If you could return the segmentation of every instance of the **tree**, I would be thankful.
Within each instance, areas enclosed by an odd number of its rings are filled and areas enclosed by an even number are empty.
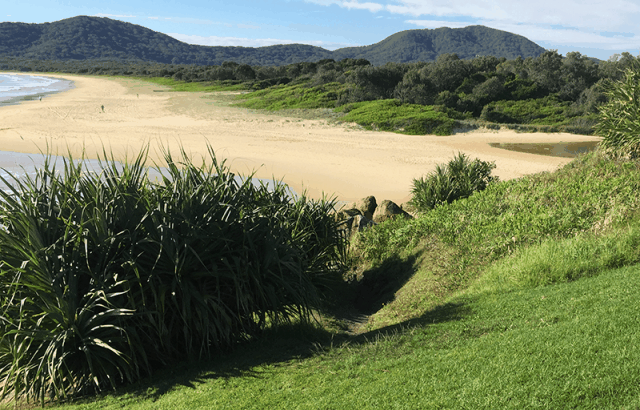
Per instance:
[[[546,50],[543,54],[536,58],[527,61],[527,66],[528,76],[549,93],[553,93],[559,91],[561,83],[562,56],[555,50]]]
[[[592,85],[597,81],[597,67],[593,61],[577,52],[568,52],[562,63],[561,75],[562,77],[562,84],[559,91],[559,95],[561,99],[575,101],[581,93]]]
[[[462,83],[469,73],[468,65],[455,54],[443,54],[439,56],[434,64],[429,65],[429,78],[439,92],[447,90],[452,92]]]
[[[437,93],[436,88],[428,77],[428,72],[424,69],[420,70],[412,69],[406,72],[402,81],[398,84],[394,90],[394,97],[403,103],[430,105],[434,104]]]

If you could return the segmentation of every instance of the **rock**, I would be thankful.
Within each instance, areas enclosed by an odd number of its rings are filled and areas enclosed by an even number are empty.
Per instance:
[[[355,209],[350,207],[347,207],[343,208],[335,214],[335,220],[338,222],[351,218],[358,215],[362,215],[362,213],[357,209]]]
[[[340,222],[338,226],[338,229],[344,231],[347,236],[350,236],[351,234],[354,221],[354,217],[348,217]]]
[[[373,215],[377,206],[376,198],[373,196],[368,196],[357,201],[351,204],[350,208],[359,210],[361,214],[368,219],[371,220],[373,219]]]
[[[376,223],[362,215],[358,215],[354,217],[353,216],[353,221],[351,227],[350,226],[351,234],[352,235],[353,235],[375,225],[375,224]]]
[[[411,218],[411,216],[396,204],[393,202],[388,200],[384,200],[377,206],[372,218],[375,223],[379,223],[396,217],[400,215],[401,217]]]

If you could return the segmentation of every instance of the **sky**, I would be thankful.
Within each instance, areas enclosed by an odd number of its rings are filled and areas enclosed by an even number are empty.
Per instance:
[[[626,51],[637,57],[640,51],[640,0],[327,0],[111,0],[98,2],[94,0],[1,0],[0,21],[35,23],[51,22],[80,15],[106,17],[141,25],[191,44],[252,47],[296,43],[310,44],[332,50],[343,47],[371,45],[402,30],[446,27],[457,28],[473,25],[481,25],[521,35],[547,49],[554,49],[563,54],[573,51],[604,60]]]

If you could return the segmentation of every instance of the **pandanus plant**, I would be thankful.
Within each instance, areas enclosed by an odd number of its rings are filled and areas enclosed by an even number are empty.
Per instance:
[[[310,200],[303,195],[296,198],[283,183],[253,184],[251,176],[238,179],[209,148],[209,156],[197,167],[183,150],[178,161],[167,150],[164,154],[166,168],[155,167],[162,177],[152,182],[146,169],[147,149],[131,162],[120,164],[105,154],[98,172],[88,171],[82,161],[64,157],[62,167],[49,156],[33,178],[3,180],[10,190],[0,193],[0,381],[4,397],[44,401],[100,391],[131,382],[172,361],[205,358],[259,334],[265,328],[296,320],[309,321],[313,309],[320,307],[323,291],[340,275],[345,257],[345,242],[330,214],[336,200]]]

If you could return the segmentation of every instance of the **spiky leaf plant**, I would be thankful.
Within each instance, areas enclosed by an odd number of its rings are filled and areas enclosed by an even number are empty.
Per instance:
[[[599,145],[606,153],[613,157],[624,158],[636,158],[640,156],[640,61],[634,60],[630,68],[625,69],[624,78],[616,82],[611,83],[606,93],[609,101],[600,107],[598,122],[595,128],[596,134],[604,138]]]
[[[49,156],[35,177],[22,180],[4,181],[12,191],[0,193],[0,297],[2,301],[0,332],[0,377],[4,396],[33,400],[58,399],[112,388],[123,382],[132,382],[170,361],[204,358],[241,340],[252,338],[267,326],[276,326],[296,318],[308,321],[311,309],[320,305],[319,289],[330,278],[339,277],[346,245],[329,214],[333,200],[309,201],[305,197],[293,198],[281,182],[271,187],[251,184],[251,178],[238,179],[209,151],[209,158],[197,167],[183,151],[179,162],[166,151],[161,181],[151,182],[144,164],[148,153],[144,151],[132,162],[121,165],[111,159],[102,161],[100,173],[86,171],[83,162],[65,158],[61,172]]]
[[[438,164],[434,171],[425,177],[421,177],[413,181],[411,204],[419,210],[426,211],[442,204],[450,203],[456,200],[468,197],[475,192],[483,190],[492,182],[497,182],[498,178],[491,175],[491,171],[496,167],[495,163],[483,161],[477,158],[472,161],[463,153],[459,153],[453,159],[446,164]]]

